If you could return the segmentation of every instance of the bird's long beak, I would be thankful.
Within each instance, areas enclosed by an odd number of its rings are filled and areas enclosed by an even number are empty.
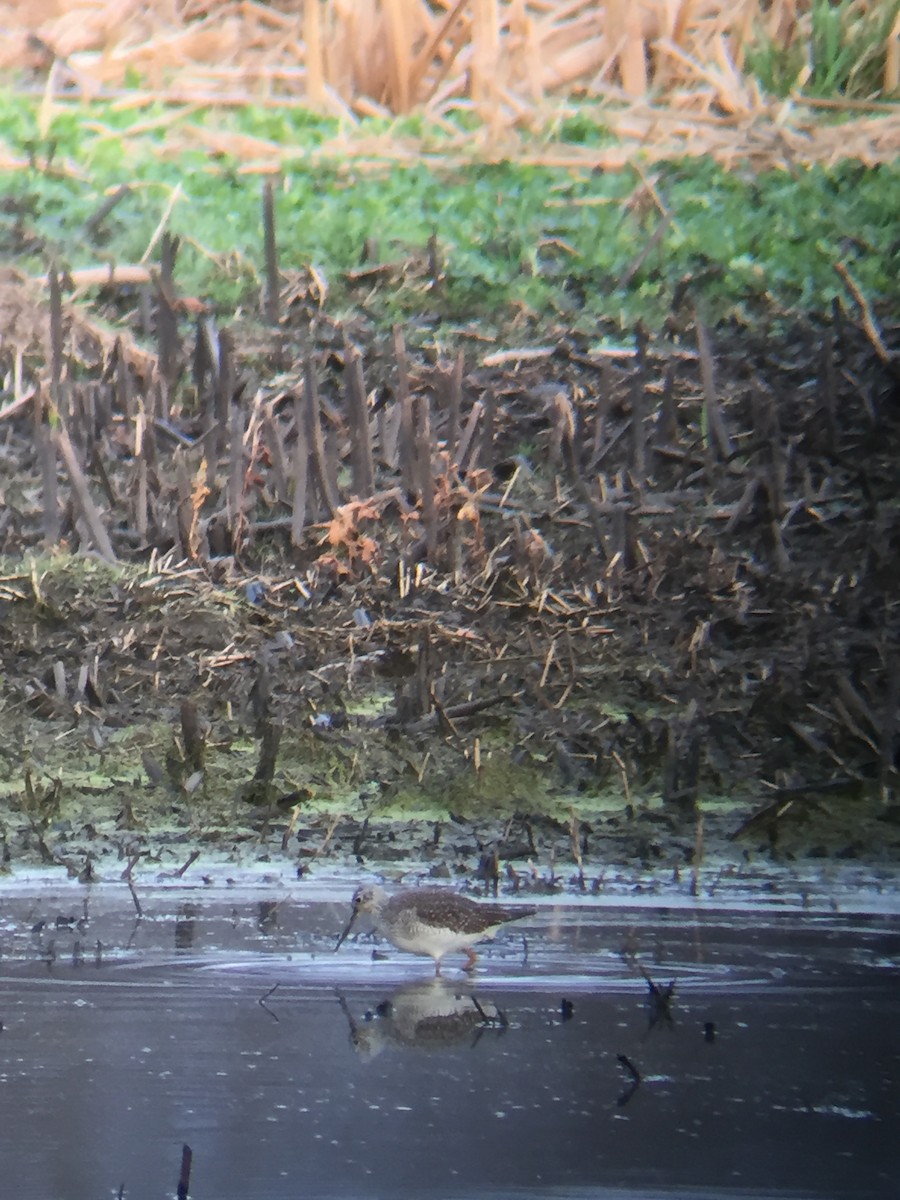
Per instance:
[[[349,921],[341,934],[334,948],[335,952],[339,949],[342,944],[349,934],[355,922],[358,911],[354,905]]]

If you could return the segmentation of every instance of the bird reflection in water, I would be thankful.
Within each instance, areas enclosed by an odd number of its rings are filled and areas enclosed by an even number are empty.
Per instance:
[[[446,984],[439,976],[429,980],[404,987],[369,1011],[360,1020],[354,1017],[344,997],[339,994],[338,999],[348,1023],[351,1043],[361,1057],[368,1062],[390,1046],[434,1052],[467,1044],[474,1046],[485,1033],[502,1034],[508,1027],[507,1017],[492,1001],[480,999],[473,992]]]

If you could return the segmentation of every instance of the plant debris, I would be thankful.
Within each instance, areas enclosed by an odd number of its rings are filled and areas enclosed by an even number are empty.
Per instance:
[[[862,819],[889,844],[897,773],[898,546],[896,325],[881,324],[887,362],[852,313],[837,307],[830,323],[799,319],[790,336],[705,327],[682,310],[656,338],[641,329],[613,356],[562,326],[540,350],[471,346],[444,355],[297,302],[293,283],[280,295],[278,327],[227,326],[177,310],[175,276],[154,289],[157,347],[141,348],[53,290],[50,309],[33,286],[9,272],[0,286],[0,309],[9,315],[0,354],[13,396],[0,410],[0,526],[4,742],[3,789],[21,805],[20,843],[54,857],[49,832],[75,830],[65,808],[80,794],[83,813],[100,811],[90,772],[70,756],[60,784],[24,785],[61,741],[95,766],[123,827],[135,830],[154,788],[175,826],[222,837],[293,836],[313,854],[386,852],[391,819],[442,823],[494,821],[477,850],[516,851],[511,819],[549,821],[556,852],[581,863],[600,811],[625,811],[620,837],[643,862],[668,853],[632,806],[661,801],[673,833],[686,821],[681,862],[688,866],[708,842],[693,813],[716,795],[741,797],[744,832],[778,851],[815,812],[804,793],[838,821],[827,852],[852,854]]]

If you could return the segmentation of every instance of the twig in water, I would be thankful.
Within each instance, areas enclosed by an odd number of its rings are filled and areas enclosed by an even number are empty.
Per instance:
[[[174,872],[174,878],[182,878],[190,867],[200,856],[200,851],[195,849],[189,856],[184,864]]]
[[[132,877],[132,871],[139,861],[141,856],[140,854],[130,856],[126,869],[122,872],[122,877],[128,885],[135,908],[138,919],[142,919],[144,914],[136,890]]]

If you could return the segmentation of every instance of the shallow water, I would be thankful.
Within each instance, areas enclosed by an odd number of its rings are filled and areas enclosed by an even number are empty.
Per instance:
[[[452,967],[436,982],[429,961],[412,958],[363,933],[333,954],[334,941],[347,916],[346,894],[160,890],[141,892],[142,920],[125,889],[52,891],[0,896],[0,1162],[18,1200],[98,1200],[122,1193],[130,1200],[154,1200],[175,1194],[183,1142],[193,1149],[191,1196],[230,1200],[286,1200],[298,1197],[777,1196],[881,1198],[895,1194],[900,1104],[900,923],[896,916],[696,910],[549,902],[486,948],[472,979]],[[670,1012],[650,1003],[645,971],[659,987],[676,980]]]

